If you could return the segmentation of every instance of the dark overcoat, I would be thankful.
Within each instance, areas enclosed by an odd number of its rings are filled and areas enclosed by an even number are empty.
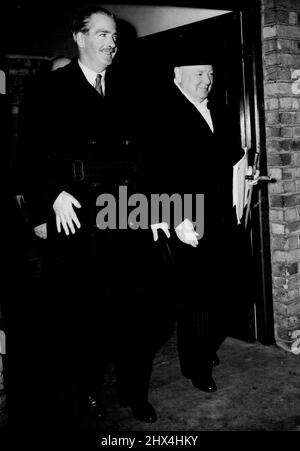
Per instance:
[[[55,326],[59,340],[58,347],[66,373],[80,382],[80,386],[99,386],[104,363],[112,351],[117,361],[119,388],[130,398],[146,399],[153,355],[157,337],[157,329],[154,325],[155,318],[160,321],[155,308],[155,299],[145,294],[148,290],[147,260],[144,235],[130,230],[97,230],[95,203],[98,195],[104,193],[117,195],[119,185],[127,185],[129,192],[135,185],[135,162],[130,123],[130,110],[127,103],[122,101],[125,91],[121,75],[117,77],[111,68],[107,69],[105,79],[105,98],[101,97],[86,79],[75,59],[68,66],[48,74],[39,84],[39,88],[31,102],[25,130],[24,143],[30,163],[27,173],[30,181],[26,195],[28,200],[34,225],[47,222],[49,240],[57,250],[59,266],[60,281],[53,279],[58,294],[57,305],[52,307],[55,317]],[[61,191],[66,191],[77,199],[82,205],[81,209],[74,208],[81,223],[80,229],[66,237],[63,230],[59,235],[56,231],[53,203]],[[80,371],[75,370],[78,352],[81,357]],[[74,180],[74,162],[79,163],[79,170]]]
[[[204,281],[215,273],[218,259],[216,252],[221,249],[220,244],[227,239],[227,229],[225,225],[232,213],[232,166],[242,156],[242,152],[237,143],[240,138],[233,131],[233,120],[229,113],[224,106],[211,102],[209,106],[214,127],[214,134],[200,113],[192,103],[182,94],[175,84],[170,83],[161,93],[160,102],[149,107],[150,112],[146,125],[151,134],[145,143],[144,167],[148,193],[166,193],[170,196],[178,192],[183,198],[183,194],[204,194],[204,234],[196,249],[180,244],[178,239],[172,240],[176,243],[173,247],[175,253],[184,249],[184,253],[189,255],[183,262],[191,279],[196,278],[199,285],[204,287]],[[171,221],[171,229],[178,224]],[[188,218],[195,222],[195,203],[194,206],[194,218]]]

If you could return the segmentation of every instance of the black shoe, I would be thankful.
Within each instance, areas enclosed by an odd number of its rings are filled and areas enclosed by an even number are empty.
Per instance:
[[[153,423],[157,421],[157,417],[156,412],[152,405],[147,401],[139,403],[131,403],[125,399],[124,398],[120,398],[120,403],[122,407],[131,407],[133,416],[140,421],[148,423]]]
[[[87,402],[88,412],[93,416],[99,419],[103,417],[104,413],[104,410],[102,405],[98,399],[92,395],[88,395],[87,398]]]
[[[157,421],[157,415],[155,410],[153,406],[147,401],[139,404],[135,404],[131,406],[133,416],[138,420],[147,423],[153,423]]]
[[[218,366],[220,362],[219,358],[217,354],[214,354],[213,358],[212,356],[212,365],[214,366]]]
[[[202,391],[209,392],[213,392],[217,390],[217,388],[212,376],[203,377],[202,375],[202,377],[192,378],[192,384],[198,389]]]

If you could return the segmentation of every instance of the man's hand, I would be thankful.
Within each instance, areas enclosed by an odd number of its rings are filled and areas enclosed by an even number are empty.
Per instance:
[[[42,239],[47,239],[47,225],[48,224],[44,223],[38,226],[34,227],[34,231],[35,235]]]
[[[249,185],[256,185],[258,183],[258,179],[260,174],[260,171],[257,169],[256,169],[254,174],[253,175],[253,170],[252,166],[248,166],[248,170],[247,171],[246,176],[252,176],[253,178],[252,180],[248,180]]]
[[[19,194],[17,194],[16,196],[15,194],[15,199],[20,209],[22,209],[25,203],[25,200],[23,195]]]
[[[53,208],[56,215],[56,222],[57,230],[60,234],[61,230],[61,225],[68,236],[70,228],[71,233],[75,235],[75,229],[74,224],[79,228],[81,227],[80,223],[76,214],[73,208],[73,205],[78,208],[81,208],[81,204],[70,194],[64,191],[62,191],[56,199],[53,205]]]
[[[198,241],[197,237],[200,235],[196,232],[195,233],[194,227],[192,223],[189,219],[186,218],[183,222],[178,225],[175,229],[177,236],[183,243],[190,245],[193,247],[197,247],[198,245]]]
[[[151,228],[153,235],[154,242],[158,240],[158,229],[162,229],[168,238],[170,238],[169,226],[168,225],[166,222],[162,222],[164,223],[151,224]]]

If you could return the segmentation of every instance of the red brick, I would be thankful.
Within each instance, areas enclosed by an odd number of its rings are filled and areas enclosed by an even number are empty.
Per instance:
[[[284,214],[283,210],[279,209],[270,209],[269,215],[271,223],[273,221],[283,221],[284,219]]]
[[[270,198],[270,206],[274,208],[278,207],[282,208],[284,207],[284,203],[283,199],[281,195],[271,195]]]
[[[296,112],[281,112],[283,113],[279,113],[278,118],[279,116],[279,121],[283,124],[296,124],[300,123],[300,113]]]
[[[292,93],[291,88],[291,83],[279,82],[277,83],[269,83],[265,84],[265,93],[267,96],[271,96],[273,97],[280,94],[284,95],[291,96]]]
[[[291,155],[290,153],[283,153],[279,154],[272,154],[268,155],[268,164],[271,166],[286,166],[290,165],[292,160]]]
[[[300,168],[300,153],[296,152],[298,153],[294,153],[293,156],[293,162],[295,166],[299,166]]]
[[[286,262],[287,260],[287,251],[275,250],[273,252],[273,261],[276,262]]]
[[[264,39],[271,38],[275,37],[277,35],[277,31],[276,26],[264,26],[262,30],[263,35]]]
[[[282,149],[282,144],[281,146],[282,140],[276,139],[267,139],[266,147],[268,153],[274,153],[272,152],[278,153],[282,150],[288,150],[286,149]]]
[[[264,46],[264,51],[265,53],[269,52],[276,51],[278,46],[277,39],[275,38],[273,39],[269,39],[265,40],[263,44]]]
[[[278,277],[274,276],[276,277],[273,277],[273,283],[275,288],[280,288],[287,289],[288,287],[287,283],[287,279],[286,278]]]
[[[279,107],[286,110],[294,110],[292,109],[298,110],[299,108],[299,101],[293,97],[283,97],[279,99]]]
[[[284,138],[292,138],[293,134],[293,129],[291,127],[287,127],[283,126],[284,127],[280,127],[280,136]]]
[[[278,54],[278,58],[277,60],[280,65],[292,67],[299,66],[300,62],[300,55],[290,54],[284,53],[280,53]]]
[[[288,287],[289,289],[293,289],[299,286],[300,284],[300,280],[299,276],[296,276],[289,278],[288,283]],[[289,309],[289,313],[293,313],[295,312],[290,310],[292,309]],[[295,307],[297,308],[296,305]]]
[[[293,136],[297,138],[298,137],[299,139],[300,135],[300,127],[294,127],[293,130]],[[300,143],[298,139],[297,145],[298,149],[297,150],[299,149],[300,151]]]
[[[285,232],[285,228],[284,224],[281,223],[271,222],[271,230],[272,234],[277,235],[283,235]]]
[[[295,274],[299,273],[298,272],[298,263],[293,262],[295,263],[285,264],[274,264],[273,267],[273,271],[275,275],[280,276],[287,276]]]
[[[294,181],[284,181],[283,184],[283,189],[285,193],[292,193],[296,192],[296,182]]]
[[[272,111],[270,112],[266,112],[266,123],[269,125],[275,125],[279,124],[281,115],[279,115],[278,111]],[[280,114],[282,114],[281,112]]]
[[[278,182],[269,184],[269,193],[270,195],[275,194],[280,194],[284,193],[283,182],[277,181]]]
[[[265,109],[267,110],[271,110],[278,109],[279,107],[279,102],[278,98],[275,98],[271,99],[266,99],[265,104]]]
[[[299,205],[300,201],[300,194],[296,193],[297,194],[289,194],[282,196],[284,198],[282,199],[283,205],[284,207],[288,207],[295,206]]]
[[[296,152],[300,151],[300,141],[298,140],[294,140],[293,139],[292,144],[291,150],[294,151],[298,151]]]
[[[282,207],[280,208],[289,207],[293,207],[299,205],[300,201],[300,194],[298,193],[294,193],[292,194],[285,194],[279,195],[275,194],[270,196],[270,201],[271,207]]]
[[[295,169],[293,168],[283,168],[282,173],[282,180],[289,180],[294,178],[295,176]]]
[[[275,235],[271,237],[271,243],[272,249],[276,250],[275,249],[284,251],[289,249],[289,246],[288,239],[282,236]]]
[[[287,151],[291,150],[292,144],[292,139],[282,139],[281,141],[280,139],[279,146],[282,151]]]
[[[281,128],[279,127],[266,127],[266,133],[267,137],[280,137],[281,135]]]
[[[288,248],[291,249],[296,249],[300,247],[300,239],[299,235],[294,235],[287,238]]]
[[[272,52],[274,53],[269,53],[265,55],[264,60],[264,62],[267,67],[269,66],[273,66],[277,64],[278,64],[278,53],[276,52]]]
[[[282,170],[284,169],[280,168],[269,168],[269,174],[271,178],[273,178],[278,181],[281,180],[282,180]]]
[[[276,33],[278,37],[288,38],[295,39],[300,39],[300,30],[297,26],[283,25],[276,25]]]
[[[300,221],[294,221],[296,222],[287,223],[286,229],[286,233],[291,233],[300,232]],[[298,247],[297,245],[296,247]]]
[[[287,39],[277,39],[277,46],[278,50],[283,52],[290,53],[297,53],[298,49],[297,47],[297,43],[295,40]]]

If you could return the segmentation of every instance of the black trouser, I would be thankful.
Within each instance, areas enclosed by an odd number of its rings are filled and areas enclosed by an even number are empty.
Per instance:
[[[210,246],[211,242],[207,232],[207,237],[200,241],[196,249],[183,243],[173,234],[170,243],[173,252],[175,264],[174,269],[174,279],[177,285],[177,343],[178,353],[182,374],[187,377],[191,378],[204,376],[211,373],[212,365],[212,358],[222,341],[221,318],[219,309],[222,283],[218,278],[218,272],[213,263],[216,257],[213,246]]]
[[[141,402],[147,400],[153,358],[156,350],[170,332],[171,322],[168,318],[169,310],[162,307],[160,298],[157,294],[157,289],[152,289],[151,279],[160,277],[161,273],[157,261],[150,231],[115,230],[99,230],[95,228],[81,228],[75,235],[56,237],[56,244],[59,250],[60,286],[55,320],[56,330],[55,340],[60,371],[58,382],[69,388],[74,387],[82,393],[99,393],[106,364],[112,357],[115,364],[119,396],[128,403]]]

